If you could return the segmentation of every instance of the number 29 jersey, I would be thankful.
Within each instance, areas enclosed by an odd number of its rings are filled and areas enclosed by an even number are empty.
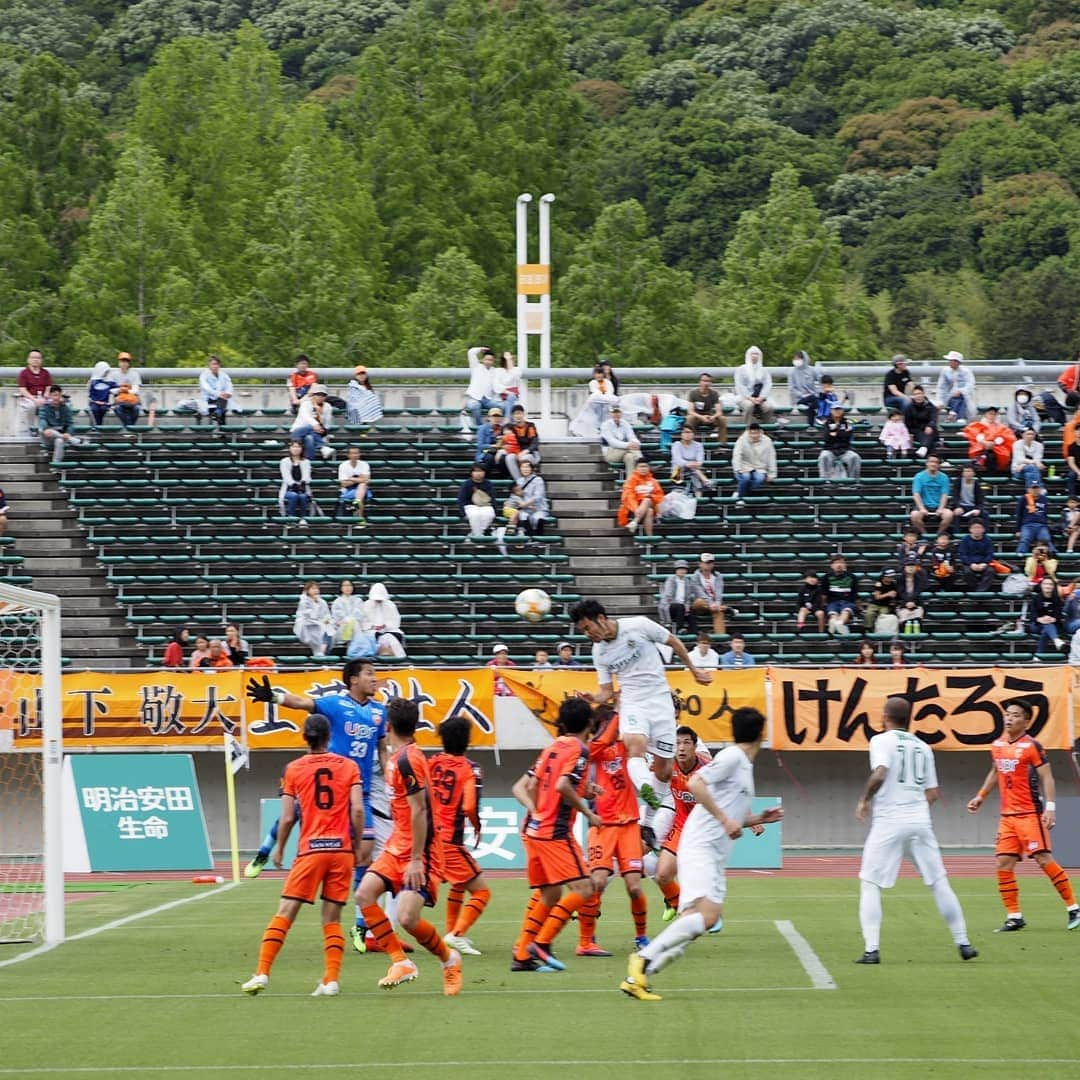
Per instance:
[[[289,763],[283,776],[282,793],[291,796],[297,803],[300,816],[300,833],[298,857],[315,852],[352,851],[351,818],[351,789],[360,784],[359,768],[354,761],[334,753],[307,754]]]

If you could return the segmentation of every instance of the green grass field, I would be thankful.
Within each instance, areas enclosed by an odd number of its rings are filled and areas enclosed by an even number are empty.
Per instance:
[[[907,879],[886,895],[881,967],[854,966],[860,948],[854,879],[752,877],[731,879],[724,932],[695,942],[686,956],[654,980],[663,1002],[639,1003],[618,992],[631,930],[625,897],[616,881],[596,937],[617,954],[611,959],[575,959],[576,923],[569,926],[558,944],[570,970],[560,975],[510,974],[507,957],[527,891],[520,880],[495,881],[493,902],[471,936],[485,956],[466,959],[466,988],[458,999],[444,999],[437,964],[428,954],[417,956],[421,979],[392,992],[376,989],[386,958],[347,954],[338,999],[308,997],[321,974],[321,938],[313,911],[303,911],[274,967],[269,990],[251,999],[238,986],[252,971],[262,929],[275,907],[279,881],[269,877],[204,894],[188,883],[163,883],[113,891],[68,905],[69,935],[195,894],[202,897],[0,969],[0,1076],[197,1077],[400,1076],[407,1073],[476,1079],[580,1074],[587,1077],[716,1078],[1009,1077],[1047,1062],[1058,1076],[1080,1075],[1080,1045],[1075,1022],[1080,932],[1065,933],[1063,908],[1046,880],[1024,876],[1022,897],[1029,928],[1018,935],[994,935],[1002,915],[991,879],[953,879],[981,957],[961,963],[925,887]],[[823,963],[837,988],[818,989],[773,920],[790,920]],[[659,930],[660,900],[650,891],[652,929]],[[21,948],[5,945],[0,963]]]

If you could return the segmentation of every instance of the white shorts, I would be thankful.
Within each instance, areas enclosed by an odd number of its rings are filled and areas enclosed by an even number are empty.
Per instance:
[[[726,837],[720,840],[695,840],[684,832],[680,842],[677,857],[677,873],[680,892],[679,910],[683,911],[696,901],[704,898],[722,906],[726,893],[726,864],[734,842]]]
[[[657,695],[638,700],[623,698],[620,702],[620,737],[630,734],[644,735],[647,739],[649,752],[658,757],[670,759],[674,757],[676,737],[676,725],[674,705],[670,694]]]
[[[372,861],[382,853],[392,833],[392,822],[389,817],[384,818],[373,812],[374,847],[373,848]]]
[[[927,886],[931,887],[947,876],[932,825],[924,823],[883,821],[873,823],[864,847],[859,877],[881,888],[891,888],[895,884],[902,859],[906,854],[918,870]]]

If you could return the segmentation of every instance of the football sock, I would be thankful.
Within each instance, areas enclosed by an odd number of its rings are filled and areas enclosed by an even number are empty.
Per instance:
[[[1076,906],[1075,896],[1068,876],[1064,869],[1055,861],[1051,860],[1045,863],[1042,868],[1069,909]]]
[[[391,960],[396,963],[404,961],[406,956],[400,941],[382,910],[376,903],[363,908],[363,917],[379,948],[390,956]]]
[[[291,926],[291,921],[281,916],[275,915],[270,921],[265,931],[261,942],[256,973],[268,975],[275,959],[285,941],[286,936]]]
[[[579,945],[587,945],[594,940],[596,921],[599,915],[601,902],[601,894],[595,893],[578,911],[579,937]]]
[[[1015,874],[1012,869],[1006,870],[998,869],[997,873],[999,893],[1008,916],[1012,917],[1020,915],[1018,896],[1019,892]]]
[[[648,945],[638,953],[645,958],[650,972],[659,971],[684,952],[689,943],[704,934],[707,929],[704,916],[698,911],[676,919]]]
[[[433,924],[421,918],[416,924],[411,933],[417,942],[443,962],[449,959],[450,951]]]
[[[353,889],[354,893],[358,889],[363,877],[367,870],[367,866],[358,866],[354,868],[353,881]],[[355,906],[355,925],[360,928],[366,928],[366,923],[363,915],[361,906],[358,902]]]
[[[678,908],[680,897],[680,888],[677,882],[671,882],[664,884],[658,883],[658,886],[663,895],[667,905],[676,909]]]
[[[635,927],[635,936],[641,937],[646,935],[647,927],[647,901],[644,891],[639,889],[636,894],[631,894],[630,901],[630,907]]]
[[[278,832],[278,821],[275,820],[258,851],[258,855],[264,860],[268,858],[276,843]]]
[[[521,932],[514,949],[514,958],[518,960],[525,960],[529,958],[528,947],[535,939],[546,919],[550,909],[542,901],[538,891],[533,891],[526,909]]]
[[[589,899],[581,894],[572,891],[563,895],[559,902],[552,908],[535,939],[537,944],[544,945],[550,945],[566,923]]]
[[[662,844],[669,836],[674,825],[675,811],[667,806],[664,806],[656,812],[653,824],[654,833],[658,842]]]
[[[882,908],[880,888],[871,882],[860,880],[859,918],[866,951],[871,952],[878,951],[880,943],[880,933],[882,922]]]
[[[397,918],[398,898],[389,892],[385,892],[380,899],[379,903],[391,925],[396,926],[398,921]]]
[[[323,979],[324,983],[335,982],[339,980],[345,944],[340,922],[323,924],[325,968]]]
[[[941,878],[931,889],[938,909],[952,934],[954,942],[958,945],[970,943],[962,909],[953,889],[947,878]]]
[[[641,787],[646,784],[652,785],[655,779],[644,757],[629,757],[626,764],[627,771],[636,790],[640,791]]]
[[[447,932],[453,932],[459,919],[465,894],[464,886],[460,884],[453,884],[450,889],[447,900],[446,911],[446,926]]]
[[[457,937],[465,935],[481,915],[492,897],[489,889],[479,889],[473,892],[456,923],[453,932]]]
[[[672,805],[672,801],[670,780],[661,780],[654,775],[652,773],[650,782],[653,788],[663,805],[657,812],[658,816],[664,809],[670,809]]]

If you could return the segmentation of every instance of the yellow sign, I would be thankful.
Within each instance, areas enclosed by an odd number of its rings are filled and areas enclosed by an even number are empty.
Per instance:
[[[550,266],[546,264],[517,264],[517,293],[524,295],[548,295],[550,291]]]

